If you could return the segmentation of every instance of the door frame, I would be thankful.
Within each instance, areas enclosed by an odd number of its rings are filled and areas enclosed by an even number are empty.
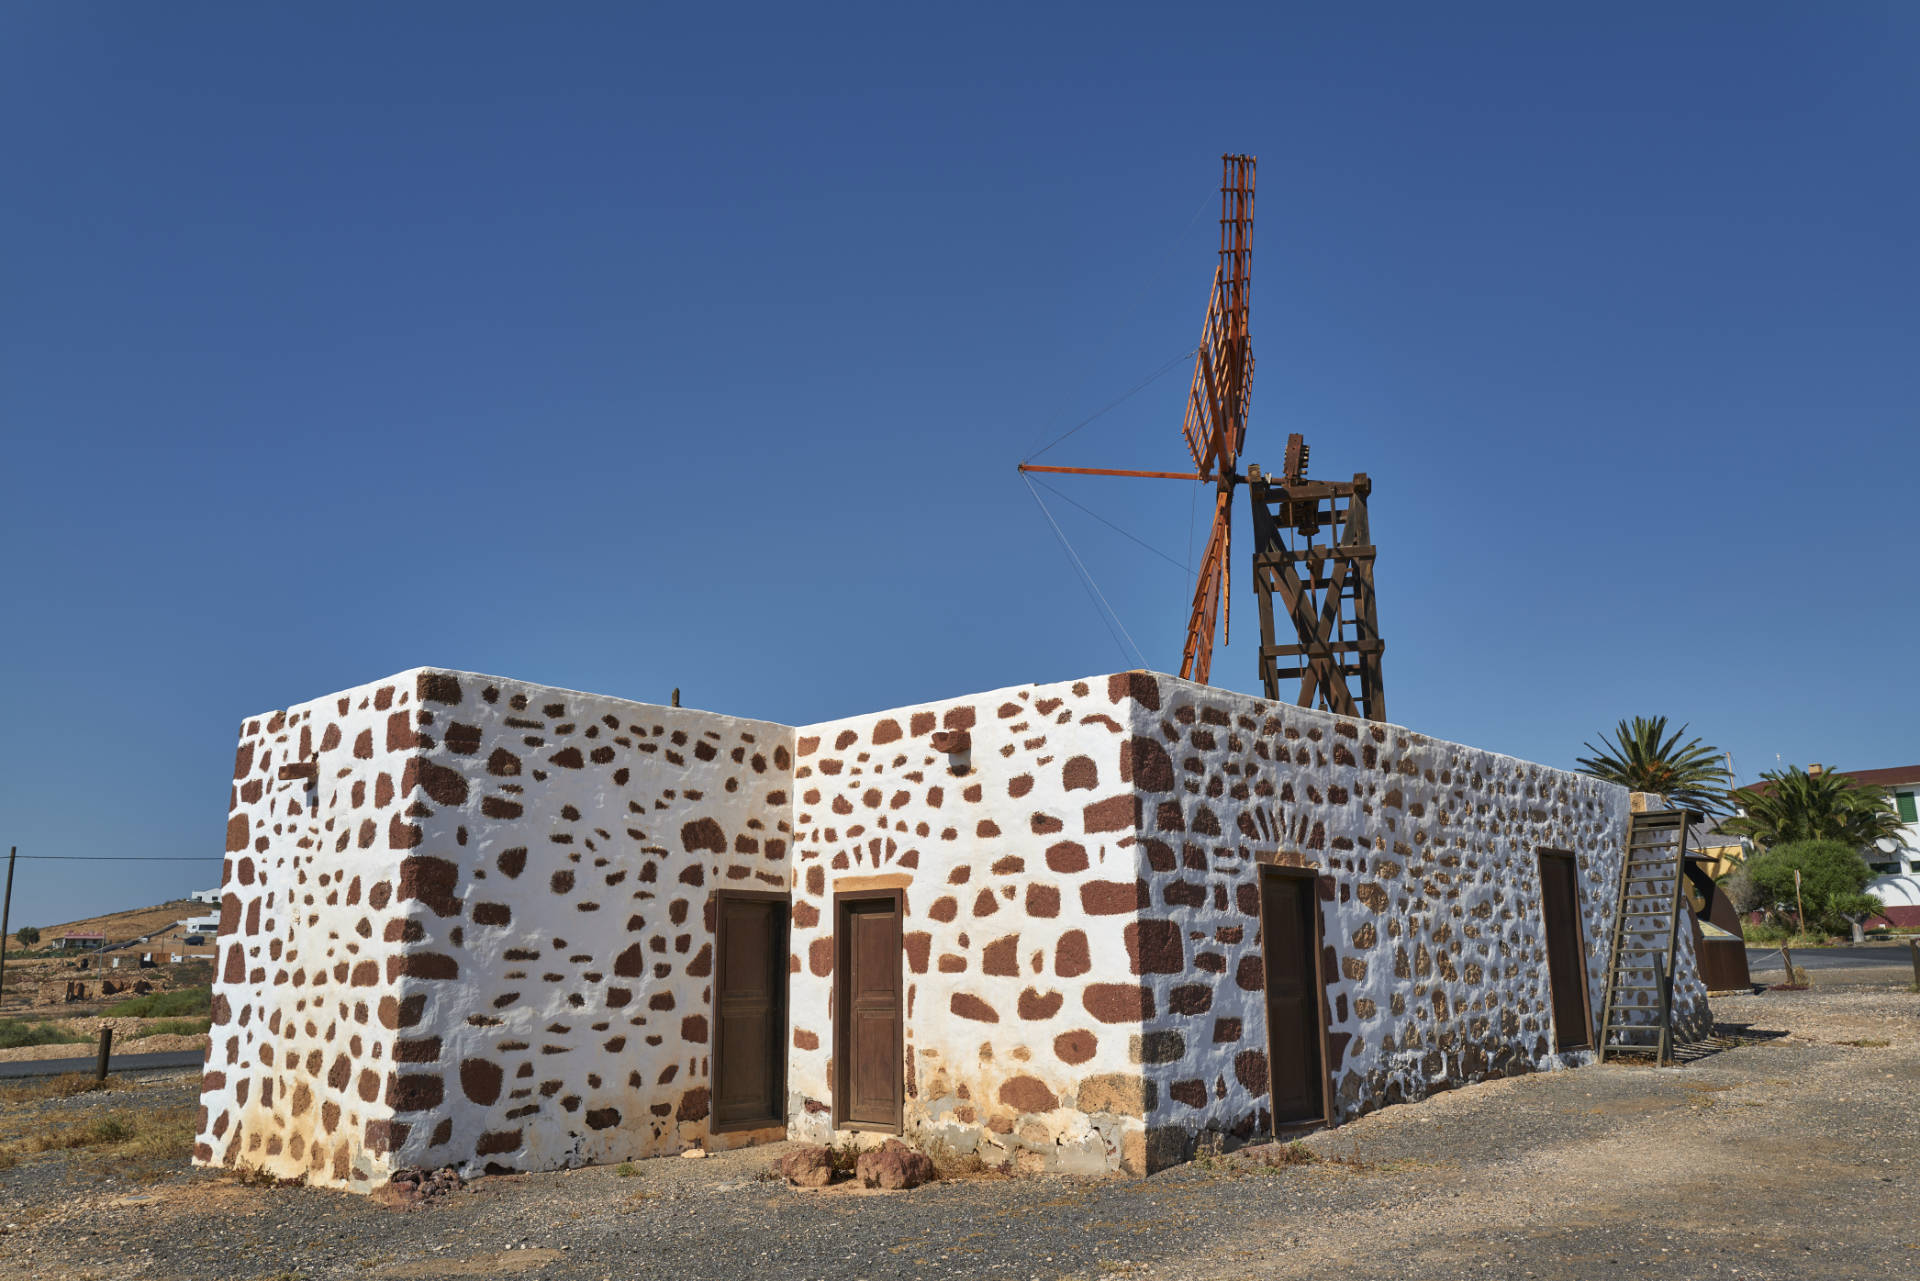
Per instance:
[[[832,1126],[836,1130],[850,1128],[844,1113],[849,1092],[850,1056],[847,1049],[849,992],[851,969],[851,934],[843,928],[851,905],[859,902],[890,902],[904,938],[905,912],[905,891],[897,887],[836,891],[833,895],[833,933],[834,971],[832,996],[833,1018]],[[896,1095],[898,1110],[891,1126],[861,1121],[857,1126],[860,1130],[898,1135],[904,1132],[905,1081],[904,1066],[906,999],[903,946],[895,953],[897,999],[892,1071],[900,1075]]]
[[[725,1051],[724,1021],[720,1016],[720,980],[726,941],[725,900],[771,901],[786,909],[784,916],[776,915],[782,926],[782,937],[774,950],[779,959],[779,1015],[780,1031],[774,1069],[774,1095],[776,1112],[784,1113],[789,1058],[791,965],[787,959],[791,954],[791,893],[784,892],[730,889],[716,889],[709,894],[714,912],[714,961],[709,1003],[713,1041],[710,1079],[716,1108],[722,1061]],[[716,1109],[708,1129],[715,1134],[785,1126],[787,1119],[783,1113],[770,1120],[719,1122]]]
[[[1259,864],[1263,993],[1263,1021],[1266,1025],[1270,1120],[1276,1133],[1283,1127],[1273,1113],[1274,1028],[1264,989],[1267,938],[1265,908],[1266,900],[1264,881],[1270,877],[1302,881],[1311,907],[1312,976],[1316,994],[1317,1024],[1322,1109],[1321,1124],[1331,1128],[1334,1124],[1334,1106],[1331,1068],[1330,1017],[1326,993],[1327,977],[1325,970],[1325,931],[1321,892],[1326,879],[1317,868]],[[1311,1120],[1286,1122],[1284,1128],[1291,1130],[1314,1124]]]
[[[1556,1053],[1570,1053],[1594,1049],[1593,1013],[1591,1007],[1591,980],[1581,905],[1581,887],[1577,857],[1572,851],[1544,846],[1535,848],[1537,871],[1541,879],[1541,918],[1549,981],[1548,1006],[1554,1029],[1554,1049]],[[1549,858],[1564,860],[1571,875],[1572,905],[1572,927],[1576,954],[1580,960],[1579,992],[1585,1044],[1563,1048],[1554,999],[1550,938],[1544,937],[1551,928],[1547,913],[1544,889],[1544,874],[1538,871]]]

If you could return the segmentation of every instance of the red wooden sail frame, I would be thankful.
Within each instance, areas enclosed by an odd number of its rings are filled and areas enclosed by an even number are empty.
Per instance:
[[[1251,243],[1252,238],[1255,161],[1250,155],[1222,156],[1219,260],[1195,358],[1195,366],[1181,431],[1197,470],[1191,473],[1021,464],[1021,471],[1211,481],[1216,485],[1215,509],[1207,546],[1198,571],[1179,675],[1203,684],[1209,681],[1214,638],[1223,610],[1230,640],[1231,509],[1234,488],[1242,479],[1236,467],[1244,444],[1253,367],[1249,332]]]

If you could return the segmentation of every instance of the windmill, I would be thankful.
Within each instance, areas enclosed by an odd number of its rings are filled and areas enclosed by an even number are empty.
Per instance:
[[[1366,506],[1371,483],[1361,473],[1350,484],[1307,481],[1308,447],[1299,433],[1289,437],[1282,476],[1266,476],[1256,465],[1239,472],[1254,365],[1249,336],[1251,243],[1255,168],[1253,156],[1222,156],[1219,259],[1201,333],[1181,431],[1197,471],[1179,472],[1020,464],[1024,472],[1177,479],[1213,483],[1214,511],[1209,538],[1197,572],[1180,669],[1181,677],[1208,684],[1216,629],[1223,622],[1229,640],[1233,492],[1240,483],[1249,486],[1256,543],[1252,576],[1261,614],[1260,672],[1267,697],[1278,699],[1281,680],[1298,677],[1297,703],[1376,720],[1385,719],[1378,631]],[[1294,644],[1279,644],[1274,635],[1276,594],[1296,634]]]

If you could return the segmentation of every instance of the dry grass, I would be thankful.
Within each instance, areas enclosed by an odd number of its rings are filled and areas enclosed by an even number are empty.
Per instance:
[[[49,1100],[114,1088],[119,1084],[112,1076],[103,1082],[90,1073],[70,1073],[62,1075],[0,1086],[0,1102],[21,1103]]]
[[[0,1168],[10,1167],[27,1158],[55,1151],[83,1152],[97,1164],[110,1164],[114,1173],[142,1180],[181,1169],[189,1156],[198,1118],[197,1105],[178,1105],[145,1111],[117,1110],[101,1116],[35,1128],[32,1132],[0,1142]]]
[[[943,1144],[935,1146],[928,1154],[934,1165],[936,1179],[940,1180],[1012,1178],[1009,1162],[988,1162],[976,1151],[957,1153]]]

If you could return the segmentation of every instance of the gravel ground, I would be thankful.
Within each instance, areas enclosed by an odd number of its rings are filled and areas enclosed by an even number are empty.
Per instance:
[[[272,1188],[171,1168],[141,1179],[68,1153],[31,1157],[0,1173],[0,1277],[201,1279],[519,1276],[549,1280],[632,1278],[1140,1277],[1561,1278],[1616,1276],[1795,1278],[1920,1278],[1920,1152],[1910,1134],[1920,1099],[1920,998],[1878,975],[1827,972],[1813,991],[1715,999],[1722,1026],[1789,1032],[1667,1069],[1613,1065],[1486,1083],[1384,1111],[1306,1141],[1318,1160],[1273,1168],[1251,1149],[1143,1179],[967,1178],[900,1193],[792,1190],[768,1172],[786,1145],[613,1168],[491,1179],[409,1211],[304,1187]],[[0,1132],[97,1108],[190,1104],[192,1082],[178,1079],[43,1104],[0,1104]]]

